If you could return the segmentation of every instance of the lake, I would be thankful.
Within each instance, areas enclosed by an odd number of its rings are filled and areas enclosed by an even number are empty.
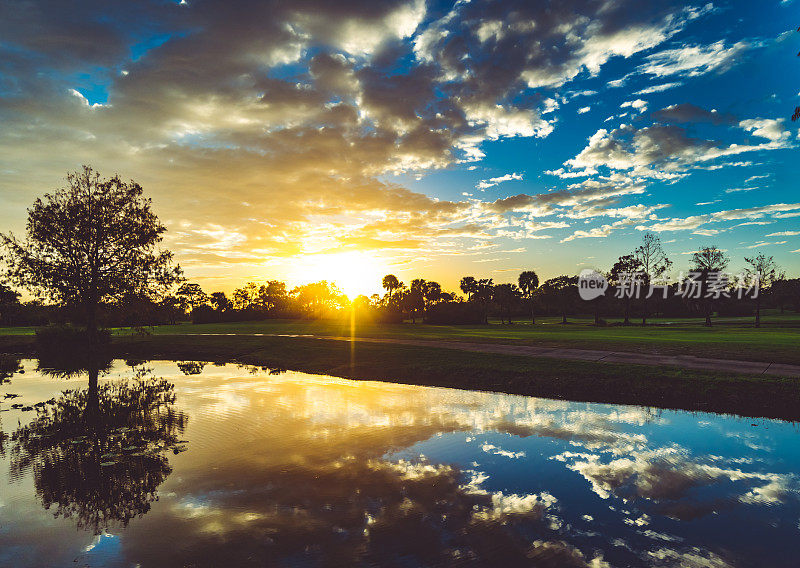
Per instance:
[[[35,360],[5,361],[0,396],[0,566],[170,567],[175,566],[501,566],[594,567],[617,566],[763,567],[796,566],[800,537],[800,432],[795,424],[767,420],[342,379],[227,364],[114,361],[91,390],[87,375],[40,371]]]

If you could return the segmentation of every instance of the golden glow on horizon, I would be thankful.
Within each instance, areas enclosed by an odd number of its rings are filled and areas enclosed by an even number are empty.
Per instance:
[[[326,280],[335,284],[351,301],[359,295],[369,296],[380,291],[382,278],[391,271],[384,259],[378,257],[374,254],[362,251],[350,251],[338,253],[325,253],[308,255],[298,259],[298,264],[292,275],[292,279],[301,284]]]

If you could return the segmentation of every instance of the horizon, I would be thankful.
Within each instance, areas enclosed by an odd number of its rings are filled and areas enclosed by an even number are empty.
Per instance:
[[[786,79],[786,69],[797,69],[800,37],[789,24],[796,2],[769,3],[619,3],[613,7],[578,2],[545,9],[523,3],[391,2],[361,8],[323,4],[293,10],[243,3],[222,8],[200,2],[160,3],[132,6],[87,4],[75,9],[45,2],[0,17],[3,62],[0,66],[0,186],[6,206],[0,214],[2,231],[23,232],[26,208],[39,196],[64,185],[65,173],[90,163],[105,177],[117,174],[141,183],[167,229],[163,247],[174,251],[188,278],[209,291],[230,291],[250,281],[283,280],[291,286],[327,279],[349,294],[381,293],[380,277],[391,272],[407,283],[414,278],[434,279],[453,292],[464,274],[513,283],[520,271],[534,269],[542,280],[588,268],[608,270],[619,255],[631,253],[648,230],[659,235],[677,273],[688,267],[690,252],[712,244],[729,253],[732,273],[742,267],[745,257],[764,251],[790,275],[800,274],[800,205],[791,170],[800,132],[790,117],[798,95]]]

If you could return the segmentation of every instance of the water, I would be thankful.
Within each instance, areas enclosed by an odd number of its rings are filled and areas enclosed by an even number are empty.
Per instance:
[[[798,566],[794,553],[800,545],[800,434],[796,425],[772,421],[371,382],[360,382],[298,373],[174,362],[114,363],[91,396],[86,375],[55,377],[37,370],[36,361],[22,361],[23,373],[13,373],[0,388],[0,440],[0,566],[504,566]]]

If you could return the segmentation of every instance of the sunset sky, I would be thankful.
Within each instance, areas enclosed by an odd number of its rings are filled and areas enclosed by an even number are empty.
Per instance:
[[[677,270],[687,269],[691,252],[710,243],[727,250],[735,270],[755,251],[771,254],[789,274],[800,274],[800,193],[798,185],[800,130],[789,118],[799,101],[800,0],[749,0],[691,4],[642,0],[457,2],[277,1],[177,2],[2,2],[0,8],[0,231],[24,231],[25,210],[36,196],[64,184],[65,173],[83,164],[141,182],[169,231],[165,240],[190,278],[209,290],[230,290],[250,280],[285,279],[292,285],[325,278],[339,282],[347,293],[377,291],[382,274],[435,279],[451,290],[465,273],[510,282],[522,269],[535,269],[544,278],[589,267],[608,269],[618,256],[632,251],[647,230],[658,232]]]

